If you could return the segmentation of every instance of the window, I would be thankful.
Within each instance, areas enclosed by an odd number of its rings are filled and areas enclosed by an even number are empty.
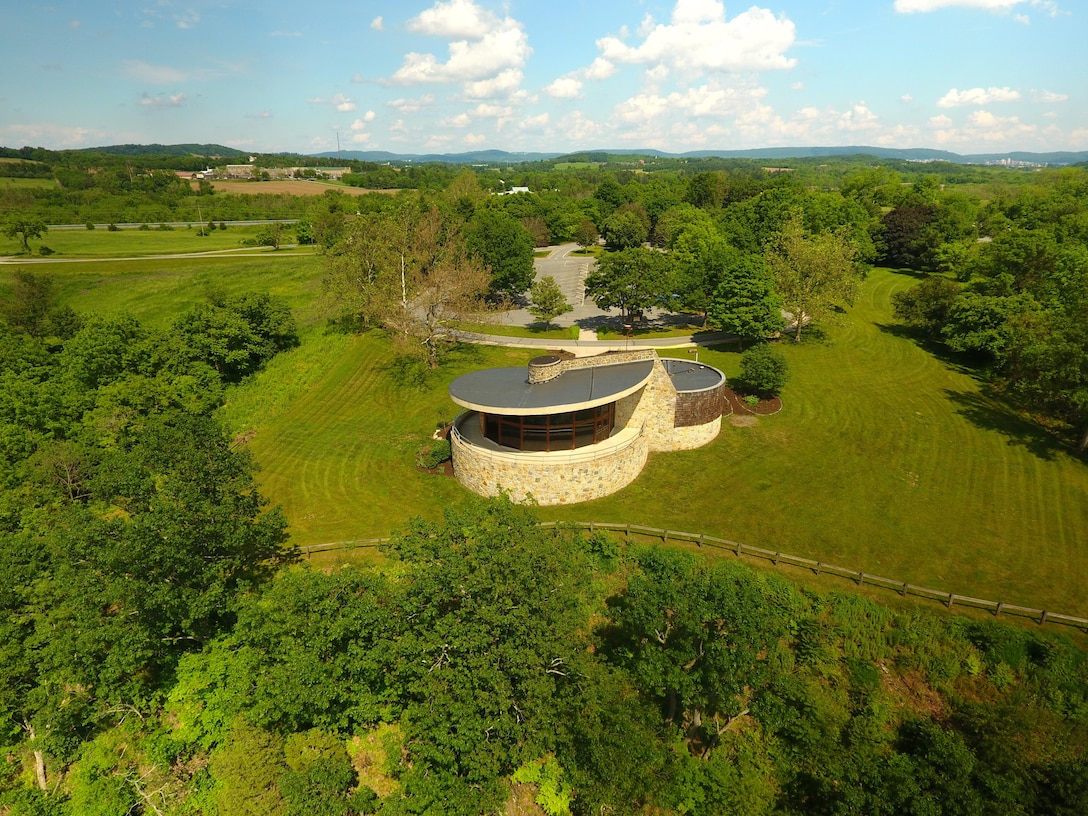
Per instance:
[[[605,440],[611,435],[615,421],[615,402],[592,408],[548,415],[526,416],[512,416],[481,413],[485,437],[501,445],[525,451],[549,451],[570,450],[590,445]]]

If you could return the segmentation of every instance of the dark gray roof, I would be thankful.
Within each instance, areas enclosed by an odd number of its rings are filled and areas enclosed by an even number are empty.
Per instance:
[[[717,386],[725,380],[724,374],[719,370],[711,366],[689,360],[669,358],[662,358],[662,362],[674,385],[678,392],[689,392],[705,390]]]
[[[450,397],[457,403],[473,410],[512,415],[536,415],[591,407],[612,402],[635,391],[647,382],[653,370],[654,360],[641,361],[568,370],[548,382],[529,385],[526,367],[508,367],[479,370],[457,378],[449,386]]]

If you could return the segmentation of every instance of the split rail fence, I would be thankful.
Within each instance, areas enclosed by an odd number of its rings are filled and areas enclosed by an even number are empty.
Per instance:
[[[606,531],[624,534],[628,543],[636,536],[661,540],[665,545],[672,541],[682,541],[700,546],[732,552],[738,557],[744,556],[769,561],[776,566],[787,565],[810,570],[817,575],[826,574],[847,579],[858,585],[867,585],[894,591],[903,596],[909,595],[940,602],[951,610],[955,605],[991,611],[996,616],[1004,614],[1030,618],[1041,624],[1050,623],[1072,626],[1088,631],[1088,618],[1069,615],[998,601],[983,599],[925,587],[782,552],[748,545],[714,536],[638,525],[601,522],[541,522],[540,527],[547,528],[568,525],[592,531]],[[390,540],[387,538],[348,540],[300,547],[299,551],[308,558],[317,553],[360,548],[376,547]]]

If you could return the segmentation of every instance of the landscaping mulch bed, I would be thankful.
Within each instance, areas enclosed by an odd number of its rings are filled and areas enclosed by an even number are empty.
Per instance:
[[[453,464],[451,460],[447,460],[435,468],[425,468],[416,464],[416,470],[420,472],[435,475],[454,476]]]
[[[751,406],[744,401],[744,392],[738,392],[727,386],[724,390],[724,399],[734,415],[766,416],[778,413],[782,408],[782,399],[778,396],[767,398],[761,398],[757,405]]]

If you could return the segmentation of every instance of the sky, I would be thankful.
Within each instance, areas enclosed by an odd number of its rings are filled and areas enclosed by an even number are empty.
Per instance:
[[[713,0],[284,0],[56,0],[21,0],[0,7],[0,106],[0,146],[63,149],[130,143],[217,143],[247,151],[314,153],[340,149],[420,153],[457,153],[486,149],[550,153],[593,149],[730,150],[767,147],[860,145],[938,148],[963,154],[1088,149],[1088,4],[1083,0],[772,0],[754,5]]]

